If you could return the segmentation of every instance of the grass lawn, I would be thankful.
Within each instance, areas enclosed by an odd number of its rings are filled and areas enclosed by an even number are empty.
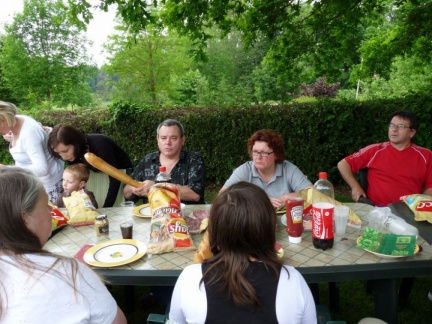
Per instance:
[[[374,317],[374,299],[372,294],[366,293],[364,281],[340,282],[340,311],[336,313],[332,311],[332,320],[343,320],[350,324],[354,324],[364,317]],[[413,288],[409,297],[408,304],[404,309],[399,310],[398,316],[400,324],[428,323],[432,317],[432,303],[427,296],[429,290],[432,289],[432,270],[431,277],[416,278]],[[149,292],[148,287],[135,287],[135,296],[134,300],[133,311],[126,313],[129,324],[145,324],[149,313],[156,313],[160,314],[164,313],[164,309],[156,306],[148,308],[142,306],[139,299],[142,295]],[[349,189],[345,186],[336,186],[335,191],[336,199],[342,202],[352,202]],[[124,302],[124,290],[119,286],[114,286],[112,292],[120,307],[125,311],[127,308]],[[206,187],[206,201],[211,202],[216,197],[220,187],[214,185]],[[321,303],[327,305],[328,287],[327,283],[319,283]]]

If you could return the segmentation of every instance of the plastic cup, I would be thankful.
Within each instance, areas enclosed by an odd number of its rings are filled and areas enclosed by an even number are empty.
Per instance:
[[[132,221],[133,217],[133,209],[135,206],[134,202],[132,201],[125,201],[120,204],[120,205],[123,209],[123,217],[125,221]]]
[[[122,223],[121,222],[120,227],[123,239],[132,239],[133,235],[133,222],[131,221],[127,221]]]
[[[335,229],[335,233],[337,236],[341,236],[346,234],[346,228],[348,221],[349,212],[349,208],[348,206],[340,205],[335,205],[334,208],[334,215]]]

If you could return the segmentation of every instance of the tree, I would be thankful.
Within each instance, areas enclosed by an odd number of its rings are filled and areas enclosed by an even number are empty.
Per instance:
[[[16,15],[12,24],[5,26],[6,34],[3,39],[3,45],[0,60],[0,65],[3,71],[6,84],[16,98],[21,98],[31,104],[36,104],[46,101],[66,105],[70,103],[81,105],[91,103],[90,88],[87,83],[88,75],[86,50],[85,46],[87,42],[82,33],[82,28],[74,26],[67,18],[66,11],[61,0],[27,0],[24,4],[23,13]]]
[[[109,44],[106,47],[111,57],[109,63],[106,67],[106,71],[112,75],[118,77],[118,82],[113,82],[115,98],[139,103],[143,103],[155,106],[165,102],[174,95],[175,88],[171,78],[174,75],[183,75],[191,66],[191,60],[187,53],[190,45],[185,38],[176,37],[175,33],[170,33],[155,26],[148,26],[147,30],[139,33],[132,42],[127,33],[111,36]],[[119,30],[123,30],[120,26]]]

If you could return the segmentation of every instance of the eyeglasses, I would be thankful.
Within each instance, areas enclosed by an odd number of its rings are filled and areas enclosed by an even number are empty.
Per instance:
[[[400,124],[396,125],[391,123],[390,125],[389,123],[389,129],[397,128],[398,130],[402,130],[407,129],[405,128],[411,129],[411,127],[403,125],[404,124]]]
[[[271,152],[262,152],[253,150],[252,153],[253,156],[268,157],[271,153],[272,155],[273,151]]]

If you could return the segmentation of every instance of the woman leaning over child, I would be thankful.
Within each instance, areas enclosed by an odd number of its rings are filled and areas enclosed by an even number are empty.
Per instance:
[[[51,208],[48,204],[48,197],[40,181],[32,174],[19,168],[0,169],[0,323],[126,323],[126,318],[101,280],[91,269],[74,259],[53,254],[43,249],[44,246],[51,234],[52,223],[51,218]]]
[[[210,247],[214,256],[201,264],[197,264],[186,267],[179,277],[173,293],[169,318],[172,322],[184,323],[317,323],[315,303],[309,288],[301,274],[294,268],[283,264],[282,260],[278,258],[275,249],[276,215],[273,205],[264,190],[253,184],[246,182],[239,182],[225,189],[213,202],[209,218],[208,231]]]

